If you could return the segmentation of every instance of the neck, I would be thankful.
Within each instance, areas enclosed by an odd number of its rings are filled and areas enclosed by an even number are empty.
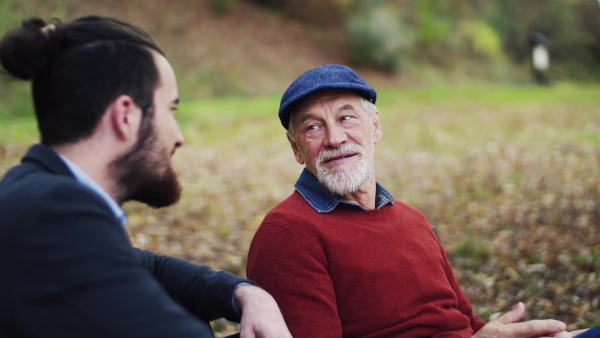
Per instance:
[[[371,175],[365,184],[363,184],[359,190],[353,193],[341,197],[346,202],[357,204],[366,210],[374,210],[376,207],[376,181],[375,176]]]
[[[111,176],[109,168],[112,159],[107,151],[107,147],[103,147],[98,144],[86,141],[75,144],[56,146],[52,147],[53,150],[67,158],[74,163],[89,176],[114,200],[119,204],[121,204],[115,193],[118,189],[115,189],[116,183]]]

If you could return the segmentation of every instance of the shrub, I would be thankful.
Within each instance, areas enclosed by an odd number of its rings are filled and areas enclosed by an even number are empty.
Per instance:
[[[371,7],[357,11],[348,19],[347,28],[349,43],[349,58],[351,62],[359,66],[374,66],[389,71],[395,71],[399,69],[401,61],[405,54],[412,44],[413,39],[411,30],[406,27],[398,16],[394,15],[394,11],[389,11],[382,7]]]
[[[453,48],[458,52],[466,52],[474,56],[492,60],[502,57],[502,42],[499,36],[486,22],[480,21],[464,21],[459,24],[453,37]]]

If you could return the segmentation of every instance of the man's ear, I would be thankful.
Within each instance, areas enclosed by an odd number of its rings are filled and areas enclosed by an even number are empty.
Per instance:
[[[137,106],[131,97],[127,95],[121,95],[112,102],[107,109],[107,114],[110,114],[109,117],[112,129],[116,137],[124,141],[131,140],[131,139],[136,140],[141,123],[142,115],[141,109]]]
[[[372,120],[374,128],[374,132],[373,136],[374,140],[374,144],[378,144],[381,139],[382,135],[382,131],[381,127],[380,120],[378,113],[378,110],[375,110],[374,115]]]
[[[286,135],[294,153],[295,158],[298,163],[302,165],[306,163],[302,154],[299,150],[295,141],[291,138],[289,134],[286,134]]]

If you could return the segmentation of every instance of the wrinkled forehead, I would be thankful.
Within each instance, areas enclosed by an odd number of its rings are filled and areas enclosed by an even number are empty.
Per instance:
[[[313,94],[302,100],[293,107],[291,111],[291,117],[307,111],[314,105],[324,103],[329,103],[333,101],[339,101],[339,104],[355,104],[361,107],[359,98],[361,97],[360,94],[353,91],[343,90],[326,90]]]

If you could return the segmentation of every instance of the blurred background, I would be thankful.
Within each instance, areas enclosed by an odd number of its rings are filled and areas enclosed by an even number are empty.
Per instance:
[[[178,72],[183,97],[197,97],[278,93],[303,71],[323,63],[343,63],[353,66],[372,81],[383,80],[409,86],[476,80],[518,84],[531,80],[531,41],[534,34],[543,36],[550,56],[550,65],[547,71],[550,81],[597,81],[600,77],[600,3],[596,0],[457,0],[447,1],[425,0],[183,0],[172,1],[106,0],[81,1],[77,0],[37,1],[0,0],[0,31],[4,32],[20,23],[22,18],[34,16],[67,20],[89,13],[113,16],[136,23],[157,39]],[[18,95],[3,79],[1,95],[9,100]],[[9,110],[0,107],[1,116],[19,115],[27,112],[13,107]]]
[[[293,191],[293,184],[303,167],[296,164],[276,114],[281,94],[294,79],[308,69],[330,62],[350,65],[377,89],[384,136],[376,151],[377,178],[396,198],[420,208],[438,231],[461,284],[476,313],[485,320],[522,300],[527,305],[527,318],[556,318],[568,322],[570,330],[600,323],[600,38],[600,0],[303,0],[183,0],[161,1],[121,0],[0,0],[0,34],[18,26],[23,18],[36,17],[67,21],[85,14],[114,16],[139,26],[155,37],[176,71],[182,103],[177,115],[187,143],[174,158],[185,190],[181,203],[158,211],[133,203],[124,206],[129,215],[128,230],[136,246],[183,258],[245,276],[246,253],[254,232],[267,212]],[[7,171],[38,138],[28,84],[0,76],[0,171]],[[235,331],[237,326],[219,320],[212,325],[218,337]]]

